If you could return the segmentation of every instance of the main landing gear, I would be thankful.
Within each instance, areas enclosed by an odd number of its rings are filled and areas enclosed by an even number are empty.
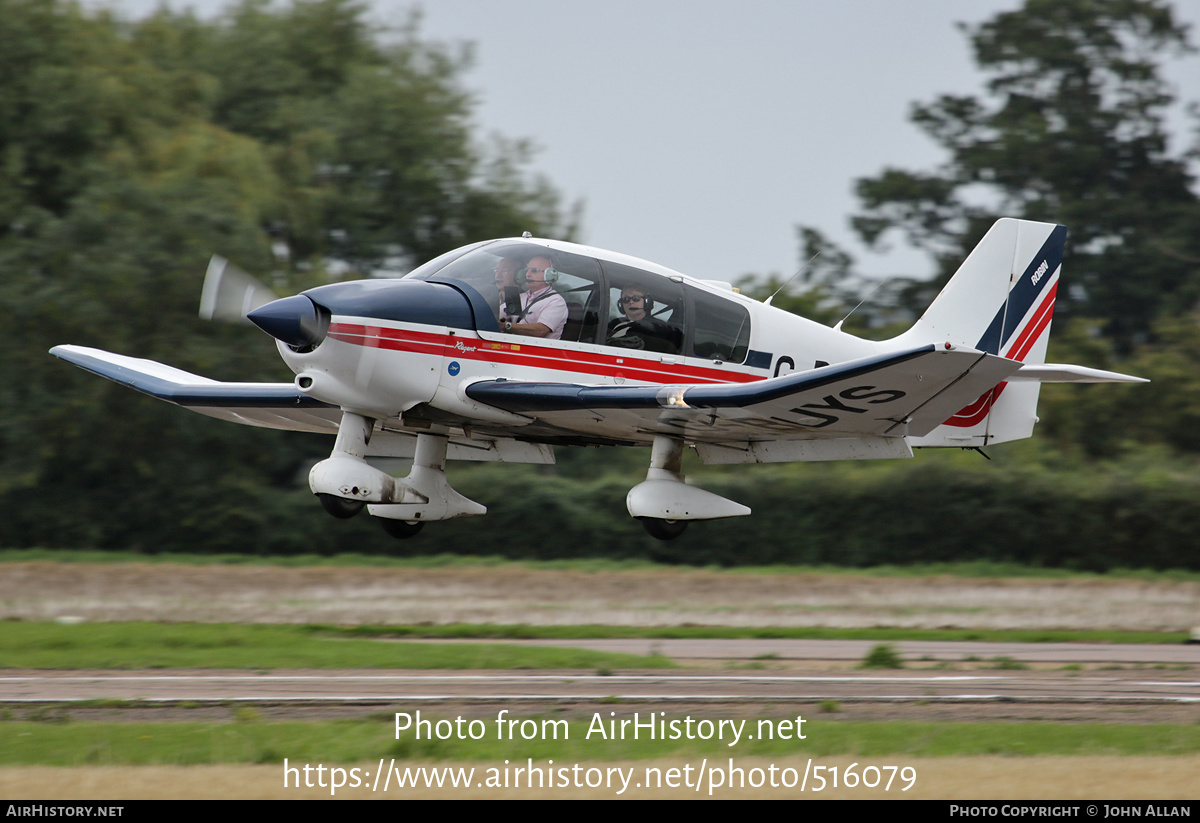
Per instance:
[[[385,532],[396,539],[408,539],[416,535],[426,522],[485,514],[487,508],[461,495],[450,486],[444,471],[449,436],[443,430],[418,434],[412,470],[405,478],[395,478],[367,464],[365,458],[375,420],[352,412],[344,412],[332,455],[314,466],[309,477],[310,487],[328,513],[342,520],[355,516],[366,506],[372,516],[380,518]],[[681,465],[684,442],[667,436],[656,436],[653,442],[650,467],[645,481],[632,488],[626,497],[629,514],[641,521],[648,534],[662,541],[674,540],[685,531],[690,521],[750,515],[749,507],[686,484]]]
[[[414,521],[412,522],[387,518],[381,518],[380,523],[384,531],[390,536],[397,539],[408,539],[415,536],[422,528],[425,522],[421,521]]]
[[[640,520],[648,533],[659,540],[671,540],[681,535],[691,520],[714,519],[747,515],[752,512],[748,507],[706,491],[686,484],[682,469],[683,441],[665,436],[656,436],[653,442],[650,467],[645,481],[631,489],[627,496],[627,507],[631,516]]]
[[[365,458],[375,420],[350,412],[344,412],[331,456],[314,466],[309,477],[310,487],[328,513],[340,519],[352,518],[366,505],[371,515],[381,519],[385,532],[398,539],[407,539],[417,534],[426,522],[485,514],[487,508],[457,493],[449,484],[444,471],[448,437],[443,431],[418,434],[414,462],[410,472],[405,478],[395,478],[367,464]]]
[[[639,519],[647,533],[659,540],[667,541],[679,537],[686,530],[689,520],[675,520],[643,517]]]

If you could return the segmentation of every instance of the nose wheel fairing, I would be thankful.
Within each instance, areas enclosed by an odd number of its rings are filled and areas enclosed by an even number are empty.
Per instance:
[[[487,508],[457,493],[449,484],[444,471],[449,436],[442,433],[423,433],[417,436],[416,456],[409,476],[396,478],[368,464],[364,459],[374,426],[374,419],[350,412],[344,412],[333,451],[329,457],[314,466],[309,475],[310,490],[321,499],[323,506],[335,516],[347,518],[366,505],[373,516],[411,523],[485,514]]]
[[[461,495],[450,486],[444,470],[448,441],[446,434],[419,434],[412,470],[406,477],[397,481],[402,490],[399,500],[369,504],[368,509],[372,516],[411,523],[487,514],[486,507]]]

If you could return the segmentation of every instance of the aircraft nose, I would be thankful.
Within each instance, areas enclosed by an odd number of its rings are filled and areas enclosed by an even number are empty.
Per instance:
[[[330,318],[328,311],[321,308],[305,295],[296,295],[271,302],[249,313],[246,317],[265,332],[297,350],[310,350],[322,343],[329,328]]]

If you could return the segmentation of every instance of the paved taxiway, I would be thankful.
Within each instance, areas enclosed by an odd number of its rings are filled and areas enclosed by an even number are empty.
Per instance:
[[[904,670],[864,671],[851,668],[875,644],[868,641],[782,640],[665,640],[573,640],[569,645],[609,651],[661,654],[701,668],[608,673],[584,672],[279,671],[260,673],[221,671],[118,672],[106,671],[9,671],[0,677],[0,705],[105,700],[143,701],[147,703],[240,701],[277,703],[384,704],[392,702],[563,701],[627,700],[675,702],[810,701],[916,701],[931,702],[1046,701],[1064,703],[1200,703],[1200,685],[1190,664],[1200,663],[1200,646],[1084,644],[898,643],[893,645],[912,666]],[[937,669],[939,662],[973,661],[960,670]],[[529,644],[566,646],[562,641],[524,641]],[[770,669],[746,670],[745,665],[770,665]]]

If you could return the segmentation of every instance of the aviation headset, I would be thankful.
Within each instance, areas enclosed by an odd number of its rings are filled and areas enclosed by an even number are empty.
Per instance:
[[[643,304],[647,317],[652,314],[655,305],[652,295],[643,291]],[[618,299],[617,304],[618,311],[622,315],[627,315],[625,304],[626,298],[623,296]]]
[[[560,277],[560,272],[553,267],[553,262],[551,265],[544,270],[543,274],[544,280],[546,285],[552,286],[557,283]],[[525,265],[516,272],[516,284],[523,287],[527,284],[525,273],[529,265]]]

